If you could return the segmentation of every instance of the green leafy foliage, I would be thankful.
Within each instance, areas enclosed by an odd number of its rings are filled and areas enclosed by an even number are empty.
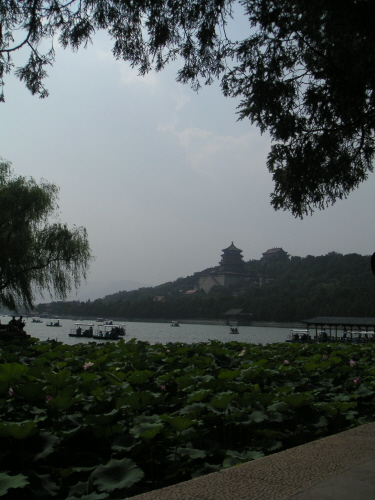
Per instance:
[[[4,496],[8,491],[9,489],[14,488],[21,488],[25,487],[28,483],[27,478],[21,474],[15,475],[10,475],[4,472],[0,472],[0,496]]]
[[[107,31],[113,41],[113,57],[127,61],[143,75],[153,69],[160,71],[171,61],[180,60],[181,66],[177,75],[177,81],[191,84],[194,90],[219,78],[224,96],[240,97],[239,118],[249,118],[263,132],[268,131],[273,141],[267,164],[276,186],[270,200],[275,209],[289,210],[296,216],[302,217],[344,198],[372,173],[375,150],[374,75],[375,47],[372,22],[375,13],[374,0],[347,0],[338,4],[336,0],[240,0],[237,5],[233,0],[161,0],[155,3],[144,0],[123,1],[105,0],[98,2],[73,0],[68,3],[52,0],[36,3],[31,0],[21,2],[5,2],[2,8],[3,30],[0,39],[0,87],[4,88],[4,76],[13,71],[13,54],[19,52],[28,58],[14,72],[32,93],[44,98],[49,94],[43,83],[47,75],[46,68],[55,61],[55,43],[75,51],[91,42],[95,32]],[[240,40],[228,38],[227,24],[233,17],[247,24],[247,31]],[[5,100],[1,89],[0,102]]]
[[[236,465],[375,420],[375,375],[373,367],[375,344],[274,344],[265,346],[214,341],[190,345],[182,343],[164,345],[133,341],[126,343],[64,345],[33,340],[16,345],[0,342],[0,370],[5,386],[0,403],[0,443],[2,470],[0,477],[0,493],[10,499],[56,498],[109,499],[127,498],[140,493]],[[88,359],[93,363],[88,373],[81,370]],[[19,360],[22,351],[22,363],[8,362],[14,357]]]
[[[0,304],[15,312],[21,306],[27,309],[34,308],[34,299],[37,292],[43,296],[46,291],[53,297],[64,298],[73,286],[77,287],[86,275],[91,259],[90,250],[86,230],[80,226],[69,230],[66,225],[59,223],[50,224],[49,219],[56,215],[58,187],[43,181],[38,184],[31,178],[17,177],[13,175],[9,162],[5,162],[0,159]]]
[[[132,460],[125,458],[121,460],[112,459],[105,465],[99,465],[92,474],[93,480],[93,484],[101,491],[111,492],[117,489],[128,489],[135,483],[141,480],[144,474],[136,465]]]

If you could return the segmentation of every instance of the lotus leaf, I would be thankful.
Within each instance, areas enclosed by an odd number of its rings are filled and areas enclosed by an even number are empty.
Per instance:
[[[61,371],[57,372],[52,371],[50,372],[46,372],[44,375],[46,381],[53,385],[55,387],[61,387],[65,385],[71,375],[71,371],[70,370],[65,368]]]
[[[155,375],[155,372],[153,372],[148,370],[144,370],[140,371],[141,370],[137,370],[129,374],[127,381],[128,382],[137,385],[141,385],[145,383],[149,380],[149,378]]]
[[[140,415],[134,418],[134,427],[130,431],[134,436],[139,437],[147,430],[151,430],[158,429],[158,433],[160,431],[159,427],[162,428],[163,424],[159,415],[153,414],[155,415]]]
[[[338,364],[342,362],[342,358],[341,358],[337,356],[334,356],[330,358],[330,361],[335,364]]]
[[[209,395],[211,394],[211,391],[207,389],[200,389],[200,390],[192,392],[189,397],[189,402],[199,402],[203,400]]]
[[[253,450],[243,450],[242,452],[238,452],[233,450],[227,450],[226,453],[228,456],[224,459],[223,463],[223,467],[226,468],[260,458],[261,458],[265,455],[262,452]]]
[[[153,393],[146,391],[140,392],[134,392],[127,395],[119,399],[116,403],[116,408],[123,408],[128,407],[131,411],[138,410],[142,410],[155,401],[156,397]]]
[[[163,415],[162,414],[161,419],[169,423],[174,430],[180,432],[184,431],[191,427],[191,426],[195,424],[195,421],[181,416],[171,417],[167,415]]]
[[[268,418],[267,414],[263,411],[253,411],[249,416],[249,421],[259,423],[264,421],[268,419]]]
[[[15,391],[17,395],[22,396],[25,400],[30,402],[42,399],[45,400],[44,383],[37,381],[33,381],[35,382],[31,382],[23,384],[17,384],[15,387]]]
[[[28,370],[26,366],[18,363],[10,363],[6,364],[0,364],[0,381],[8,384],[18,379],[24,375]]]
[[[81,496],[80,495],[79,500],[104,500],[109,498],[109,495],[106,493],[101,493],[93,492],[86,495]],[[75,496],[70,496],[63,500],[77,500],[77,496],[73,495]]]
[[[195,403],[187,405],[180,409],[180,414],[181,414],[190,418],[196,419],[198,415],[199,415],[206,410],[207,406],[206,404],[199,402],[195,402]]]
[[[222,466],[218,464],[210,464],[206,462],[203,465],[198,468],[191,474],[193,478],[202,477],[200,476],[205,475],[211,473],[220,471],[222,468]]]
[[[112,459],[105,465],[99,465],[92,474],[94,484],[101,492],[106,491],[111,492],[117,489],[128,488],[142,479],[145,473],[130,459],[125,458],[121,460]]]
[[[233,380],[234,378],[238,377],[241,372],[240,370],[227,370],[219,373],[218,378],[221,379]]]
[[[183,447],[179,447],[177,448],[177,452],[180,456],[184,456],[186,455],[193,459],[204,458],[206,457],[206,452],[203,450],[198,449],[194,448],[190,448],[186,447],[182,448]]]
[[[291,394],[287,396],[284,397],[283,400],[292,407],[295,408],[299,407],[307,403],[307,401],[311,400],[311,398],[309,394],[299,393],[301,394]]]
[[[34,460],[35,461],[37,461],[41,459],[46,457],[55,451],[55,447],[60,443],[61,439],[52,433],[43,432],[39,434],[41,439],[42,439],[43,443],[43,450],[39,453],[35,455]]]
[[[122,432],[114,437],[112,445],[112,449],[115,451],[125,451],[127,452],[131,450],[135,444],[135,440],[134,437],[129,434],[126,434]]]
[[[52,475],[48,474],[37,474],[35,473],[33,477],[34,481],[33,481],[31,489],[35,497],[37,495],[48,497],[56,496],[60,489],[59,485],[52,479]],[[37,484],[35,484],[35,478],[37,478]]]
[[[23,488],[29,484],[27,477],[22,474],[14,475],[10,475],[5,472],[0,472],[0,496],[4,496],[8,491],[9,489],[14,488]]]
[[[25,421],[21,422],[9,422],[5,423],[0,421],[0,436],[6,436],[13,437],[18,440],[22,440],[27,438],[37,433],[38,431],[37,426],[37,422],[33,421]]]
[[[105,372],[105,375],[111,384],[116,385],[121,385],[124,383],[122,379],[110,372]]]
[[[239,458],[233,457],[229,456],[231,457],[225,457],[224,461],[223,459],[223,465],[222,463],[223,468],[229,468],[234,466],[239,465],[243,463]]]
[[[230,391],[231,392],[225,392],[219,393],[212,397],[210,401],[210,405],[218,409],[225,409],[229,404],[236,396],[236,393],[234,393]]]
[[[287,402],[283,401],[278,401],[269,406],[268,407],[268,411],[277,412],[282,412],[288,410],[289,406]]]
[[[55,397],[54,397],[47,402],[47,405],[56,410],[60,410],[65,411],[69,409],[74,403],[76,401],[69,396],[60,395],[60,394]]]
[[[321,367],[314,361],[309,361],[303,366],[304,370],[308,372],[316,370]]]
[[[356,396],[362,397],[373,396],[375,391],[374,390],[374,389],[368,386],[368,385],[364,383],[359,386],[359,388],[355,391]]]
[[[118,409],[114,409],[110,412],[105,414],[103,413],[96,415],[95,414],[87,415],[85,419],[85,422],[89,424],[99,425],[103,426],[104,425],[110,425],[114,420],[118,414]]]
[[[319,419],[319,421],[317,423],[313,424],[314,427],[319,428],[323,428],[328,426],[328,422],[325,416],[321,416]]]

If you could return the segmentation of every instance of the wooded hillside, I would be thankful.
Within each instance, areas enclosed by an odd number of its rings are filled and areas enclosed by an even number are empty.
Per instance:
[[[225,312],[231,308],[241,308],[252,315],[252,320],[275,321],[297,321],[315,316],[344,316],[375,317],[375,278],[371,271],[370,256],[363,256],[356,254],[343,255],[335,252],[322,256],[292,257],[283,261],[269,262],[265,264],[260,260],[252,260],[246,263],[246,276],[237,286],[226,289],[222,287],[213,287],[208,294],[199,291],[191,295],[184,294],[196,286],[200,275],[211,271],[216,268],[206,269],[191,276],[150,288],[143,288],[129,292],[123,291],[92,301],[53,302],[48,307],[44,303],[37,307],[39,314],[46,311],[58,315],[73,315],[79,317],[96,317],[134,319],[223,319]]]

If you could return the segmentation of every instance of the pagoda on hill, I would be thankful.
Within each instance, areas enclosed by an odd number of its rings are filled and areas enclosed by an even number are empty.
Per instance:
[[[243,260],[242,251],[235,246],[232,242],[228,248],[222,250],[223,254],[219,263],[219,267],[214,271],[210,273],[201,275],[199,279],[199,289],[203,290],[207,293],[213,286],[222,286],[226,288],[230,286],[235,285],[242,280],[245,274],[245,264]]]
[[[219,266],[218,272],[225,272],[244,273],[245,269],[245,264],[243,260],[242,251],[235,246],[232,242],[228,248],[222,250],[223,254],[220,262],[219,261],[220,268]]]

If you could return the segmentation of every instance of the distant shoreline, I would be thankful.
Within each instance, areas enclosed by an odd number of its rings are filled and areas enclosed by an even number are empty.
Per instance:
[[[109,318],[115,322],[127,322],[132,323],[132,322],[155,323],[170,323],[173,321],[179,321],[180,324],[190,324],[213,325],[222,325],[224,326],[228,324],[226,320],[184,319],[156,319],[134,318],[126,318],[112,317],[114,318]],[[288,329],[293,328],[306,328],[305,324],[301,322],[285,322],[263,321],[248,321],[250,322],[243,323],[239,322],[239,326],[244,326],[284,328]],[[61,316],[61,318],[66,318],[75,321],[89,321],[96,322],[94,318],[90,318],[84,317],[81,319],[77,317],[69,316]]]

